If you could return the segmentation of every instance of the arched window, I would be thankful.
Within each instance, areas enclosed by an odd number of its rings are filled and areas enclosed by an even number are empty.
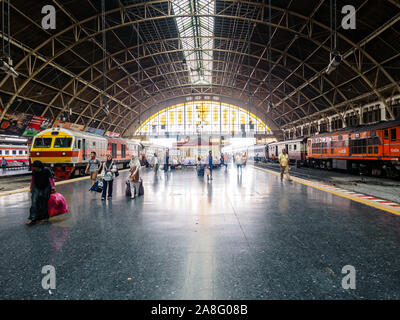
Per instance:
[[[233,134],[237,133],[272,134],[272,131],[265,124],[265,123],[252,113],[244,109],[234,105],[212,101],[192,101],[170,106],[160,111],[150,117],[136,130],[136,134],[147,135],[174,134]]]

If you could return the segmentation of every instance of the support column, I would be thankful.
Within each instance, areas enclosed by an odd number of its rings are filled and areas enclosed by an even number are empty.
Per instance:
[[[363,109],[361,106],[359,109],[358,107],[359,117],[359,124],[362,125],[364,124],[363,115]]]
[[[383,107],[381,103],[379,106],[381,113],[381,121],[386,121],[387,119],[386,114],[386,110],[384,106]]]

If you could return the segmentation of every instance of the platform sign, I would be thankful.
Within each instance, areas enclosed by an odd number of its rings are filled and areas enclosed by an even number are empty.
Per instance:
[[[22,135],[28,137],[33,137],[38,134],[38,133],[51,127],[53,120],[45,117],[39,116],[33,116],[31,120],[25,129]]]
[[[0,124],[0,134],[16,135],[20,136],[24,133],[25,129],[29,124],[33,116],[31,115],[20,113],[10,113],[5,115]]]

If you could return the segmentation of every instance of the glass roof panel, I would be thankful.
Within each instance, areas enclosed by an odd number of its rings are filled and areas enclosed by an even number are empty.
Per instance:
[[[173,0],[172,4],[175,15],[184,15],[176,18],[176,21],[182,45],[184,55],[189,73],[191,83],[211,84],[212,80],[212,61],[205,62],[204,60],[212,60],[213,54],[213,49],[214,17],[206,15],[214,14],[215,6],[215,0]]]

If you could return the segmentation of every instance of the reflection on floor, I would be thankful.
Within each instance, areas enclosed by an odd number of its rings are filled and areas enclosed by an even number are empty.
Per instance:
[[[400,217],[296,183],[280,182],[279,178],[247,166],[240,175],[234,167],[214,170],[214,179],[209,182],[197,176],[194,169],[157,174],[143,170],[145,196],[134,200],[125,197],[124,189],[127,172],[116,178],[113,201],[100,201],[100,194],[88,193],[89,180],[65,184],[58,187],[69,203],[70,214],[52,219],[51,223],[28,227],[24,225],[30,205],[29,194],[25,193],[0,198],[0,239],[2,246],[0,253],[0,299],[258,299],[373,299],[400,298],[399,286],[400,254]],[[42,288],[42,268],[46,265],[53,265],[56,270],[56,289],[50,292]],[[347,265],[355,266],[356,273],[356,290],[342,289],[342,268]]]

